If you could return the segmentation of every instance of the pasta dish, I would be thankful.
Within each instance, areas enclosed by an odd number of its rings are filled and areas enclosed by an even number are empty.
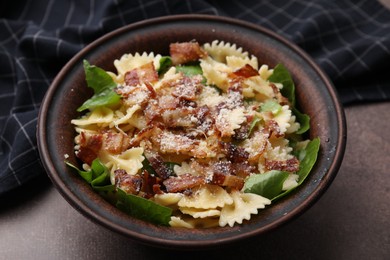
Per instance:
[[[235,44],[218,41],[203,44],[193,41],[170,44],[168,57],[152,53],[125,54],[113,62],[117,72],[109,72],[84,62],[88,86],[94,89],[95,95],[80,107],[81,116],[72,120],[77,134],[75,138],[75,154],[82,163],[81,175],[100,193],[110,198],[118,207],[136,215],[150,215],[147,208],[140,214],[144,202],[153,205],[154,212],[167,212],[166,221],[155,222],[177,227],[193,228],[223,226],[233,226],[251,218],[276,199],[288,193],[302,183],[316,160],[319,145],[317,140],[310,141],[303,133],[308,129],[308,116],[301,113],[295,107],[294,87],[291,77],[287,74],[287,80],[280,80],[287,70],[281,65],[271,68]],[[99,175],[95,165],[101,167]]]

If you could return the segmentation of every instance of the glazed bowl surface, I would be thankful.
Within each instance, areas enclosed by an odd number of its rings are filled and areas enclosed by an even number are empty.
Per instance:
[[[318,200],[327,189],[336,175],[344,154],[346,139],[346,129],[344,113],[336,92],[329,79],[305,52],[282,37],[262,27],[230,18],[202,15],[178,15],[151,19],[125,26],[102,37],[90,44],[70,60],[53,81],[42,103],[38,121],[38,146],[42,162],[50,178],[57,189],[72,206],[92,221],[141,243],[153,246],[181,249],[198,249],[224,245],[269,232],[303,213]],[[310,139],[320,137],[321,145],[317,161],[305,182],[289,195],[277,201],[241,225],[204,229],[191,229],[162,227],[129,216],[107,202],[70,168],[64,164],[65,155],[69,155],[68,162],[79,165],[73,151],[75,132],[70,120],[81,115],[75,110],[93,94],[86,86],[83,64],[84,59],[97,66],[110,71],[115,71],[113,61],[126,53],[134,53],[151,52],[169,55],[169,43],[190,41],[196,39],[200,44],[217,40],[233,43],[257,57],[260,64],[268,64],[271,68],[281,62],[290,72],[296,85],[296,98],[299,109],[311,117],[311,127],[308,135]]]

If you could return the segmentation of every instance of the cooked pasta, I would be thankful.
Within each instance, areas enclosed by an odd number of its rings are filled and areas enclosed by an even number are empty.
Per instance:
[[[214,41],[201,46],[195,42],[171,44],[171,57],[174,62],[163,68],[163,55],[151,53],[124,54],[120,59],[114,61],[116,72],[107,72],[117,86],[113,91],[121,97],[119,103],[93,107],[80,118],[72,120],[77,133],[75,140],[75,154],[89,168],[96,157],[109,169],[111,184],[127,193],[148,199],[160,205],[171,208],[173,212],[169,224],[173,227],[195,228],[241,224],[272,201],[254,193],[245,193],[243,187],[248,177],[274,170],[288,171],[289,175],[283,186],[283,191],[298,186],[299,162],[294,154],[287,136],[295,133],[301,127],[292,111],[292,105],[280,92],[284,85],[269,80],[274,71],[265,64],[259,64],[258,59],[234,44],[221,41]]]

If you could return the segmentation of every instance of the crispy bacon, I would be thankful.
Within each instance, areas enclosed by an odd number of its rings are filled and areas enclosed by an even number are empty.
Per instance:
[[[234,136],[233,134],[232,138],[237,141],[242,141],[248,138],[249,130],[250,125],[249,125],[247,121],[243,123],[240,128],[234,130]]]
[[[197,96],[200,92],[202,90],[201,85],[202,77],[200,74],[199,76],[187,77],[183,77],[177,84],[176,83],[172,92],[172,95],[181,99],[192,101],[195,100]]]
[[[150,125],[140,131],[130,140],[129,147],[132,147],[139,146],[142,140],[145,140],[150,138],[155,132],[159,130],[155,125]]]
[[[214,174],[227,175],[232,173],[232,163],[229,161],[219,161],[213,164],[212,165],[212,170]]]
[[[126,85],[131,86],[141,85],[143,83],[152,83],[158,81],[158,74],[156,70],[155,69],[153,62],[151,62],[129,71],[125,73],[124,80]]]
[[[244,105],[242,93],[241,95],[242,88],[241,87],[236,85],[231,85],[233,86],[229,87],[227,96],[225,101],[220,102],[216,107],[216,110],[218,113],[223,109],[233,110]]]
[[[244,66],[237,70],[232,73],[234,76],[238,77],[247,78],[260,75],[259,74],[258,71],[251,66],[252,65],[246,64]]]
[[[160,97],[159,97],[158,101],[158,105],[161,110],[173,110],[180,106],[180,100],[177,98],[171,95],[164,95]]]
[[[197,122],[197,118],[195,116],[196,111],[194,109],[184,108],[177,108],[174,110],[165,110],[162,114],[162,119],[165,125],[170,128],[180,127],[191,128],[195,127]]]
[[[216,185],[228,187],[239,190],[243,187],[244,183],[244,178],[248,176],[254,167],[249,166],[249,164],[245,163],[233,163],[229,161],[221,161],[212,165],[212,169],[213,175],[211,183]]]
[[[209,106],[208,108],[207,104],[196,109],[196,115],[198,127],[196,128],[205,133],[206,133],[210,130],[211,130],[215,122],[214,118],[211,116],[211,112]]]
[[[143,183],[143,180],[141,176],[137,175],[130,175],[123,169],[118,169],[114,171],[115,181],[115,186],[125,191],[126,193],[131,194],[137,195],[140,191]]]
[[[82,161],[87,164],[91,165],[92,161],[97,158],[97,154],[98,154],[102,146],[103,141],[103,137],[102,134],[88,134],[84,132],[81,132],[80,135],[79,142],[80,148],[76,155]]]
[[[124,151],[129,147],[130,143],[130,138],[126,135],[122,133],[116,133],[109,131],[110,132],[105,132],[103,135],[103,149],[112,153],[117,154],[118,154]]]
[[[244,179],[250,175],[252,173],[256,171],[256,167],[255,166],[251,166],[248,162],[243,162],[239,163],[233,163],[232,166],[232,170],[234,174],[235,175]]]
[[[226,158],[230,161],[234,163],[239,163],[243,162],[247,160],[249,156],[249,153],[245,151],[245,149],[241,147],[239,147],[231,143],[221,142],[220,142],[222,150],[226,155]]]
[[[171,133],[172,132],[170,132],[165,131],[160,134],[156,140],[160,147],[160,151],[163,153],[187,154],[191,155],[194,151],[196,145],[200,142],[196,140],[193,140],[185,136]]]
[[[147,123],[149,124],[159,118],[160,118],[162,110],[159,106],[157,101],[152,99],[150,103],[149,101],[144,111],[145,118]]]
[[[141,189],[140,195],[145,198],[150,198],[154,196],[159,190],[162,192],[160,188],[162,184],[162,182],[160,178],[151,175],[148,171],[144,170],[141,175],[143,182]],[[158,190],[157,189],[158,186]]]
[[[270,160],[266,160],[265,162],[265,166],[267,170],[275,170],[291,172],[297,172],[299,169],[299,160],[295,157],[292,158],[284,161]]]
[[[277,122],[274,120],[267,120],[265,123],[265,131],[268,131],[270,137],[273,133],[275,136],[276,137],[283,137],[284,135],[281,131],[279,126]]]
[[[156,98],[157,94],[154,88],[149,82],[145,82],[145,85],[148,90],[149,90],[151,98]]]
[[[172,170],[164,163],[163,159],[158,153],[151,150],[146,150],[145,149],[144,154],[146,158],[149,162],[152,168],[153,168],[157,175],[159,177],[163,180],[167,179],[170,176],[174,174]]]
[[[155,194],[161,194],[165,193],[161,190],[161,185],[159,184],[154,184],[152,187],[154,195]]]
[[[207,57],[207,53],[203,50],[197,42],[185,42],[181,43],[174,43],[170,44],[170,54],[172,61],[173,65],[184,64],[192,61],[196,61],[201,58]]]
[[[167,192],[172,193],[183,191],[189,189],[205,184],[205,177],[203,176],[196,176],[189,174],[184,174],[177,177],[171,177],[162,182],[164,183]]]
[[[141,106],[141,107],[145,107],[148,102],[153,96],[153,92],[148,88],[148,84],[145,84],[145,86],[141,85],[133,86],[119,86],[115,88],[115,92],[120,95],[121,95],[124,101],[127,106],[132,106],[137,104]]]
[[[244,185],[244,179],[240,177],[229,174],[226,174],[228,175],[218,173],[214,173],[213,176],[211,183],[217,185],[227,187],[238,190],[241,190]]]

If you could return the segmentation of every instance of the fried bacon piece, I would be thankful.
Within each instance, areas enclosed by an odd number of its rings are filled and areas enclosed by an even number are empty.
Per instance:
[[[240,177],[233,175],[229,174],[227,175],[218,173],[214,173],[213,176],[211,183],[217,185],[227,187],[238,190],[241,190],[244,185],[244,179]]]
[[[126,135],[122,133],[115,133],[110,131],[103,133],[103,149],[110,152],[110,153],[117,154],[121,153],[127,149],[129,147],[130,143],[130,138]]]
[[[143,83],[152,83],[158,81],[158,74],[156,70],[155,69],[153,62],[151,62],[129,71],[125,73],[124,78],[125,84],[129,86],[133,86],[140,85]]]
[[[239,163],[247,161],[249,156],[249,153],[245,151],[245,149],[241,147],[239,147],[231,143],[221,142],[220,142],[222,153],[223,151],[226,155],[226,158],[230,161],[234,163]]]
[[[238,77],[247,78],[260,75],[259,74],[258,71],[251,66],[252,65],[247,64],[245,65],[231,74],[234,74],[229,76]]]
[[[78,142],[80,146],[80,148],[76,155],[82,161],[87,164],[91,165],[93,160],[97,158],[97,154],[98,154],[102,146],[103,142],[103,138],[102,134],[89,134],[85,132],[81,132],[79,136],[79,138]]]
[[[81,132],[78,142],[80,146],[77,156],[79,158],[84,162],[90,165],[97,156],[100,150],[104,150],[114,154],[118,154],[124,151],[129,147],[130,143],[130,138],[124,134],[120,133],[116,133],[108,131],[101,134],[89,134],[85,132]]]
[[[162,114],[162,119],[165,125],[170,128],[181,127],[187,128],[191,128],[195,127],[197,122],[197,118],[195,116],[196,111],[194,109],[182,108],[177,108],[174,110],[165,110]]]
[[[132,147],[139,146],[142,140],[144,140],[148,139],[158,131],[160,131],[160,129],[154,125],[150,125],[145,128],[141,130],[136,134],[135,133],[134,137],[130,140],[129,147]]]
[[[244,105],[243,101],[243,97],[241,93],[242,89],[239,85],[235,84],[230,87],[229,86],[228,93],[226,99],[227,100],[220,103],[216,106],[217,110],[218,111],[220,111],[222,109],[227,109],[232,110]]]
[[[276,137],[283,137],[284,135],[281,131],[279,126],[277,122],[274,120],[267,120],[265,123],[265,131],[268,131],[270,137],[273,133],[275,136]]]
[[[160,152],[165,153],[184,154],[197,156],[194,153],[196,149],[196,146],[200,143],[198,142],[200,141],[191,139],[183,135],[176,134],[170,133],[172,132],[163,131],[158,137],[155,141],[160,147]]]
[[[173,175],[173,171],[164,163],[163,159],[158,153],[151,150],[146,150],[145,149],[144,154],[146,158],[149,162],[151,166],[155,171],[158,177],[159,177],[163,180],[167,179],[169,176]]]
[[[156,95],[155,91],[152,86],[149,85],[149,83],[145,83],[145,85],[127,86],[128,85],[123,86],[119,86],[115,88],[115,92],[120,95],[121,95],[126,105],[130,107],[137,104],[141,106],[141,107],[145,107],[150,99],[155,97]]]
[[[213,126],[215,123],[215,121],[211,114],[210,108],[206,105],[205,105],[196,109],[197,127],[197,129],[201,131],[202,132],[206,133],[213,128]]]
[[[189,174],[184,174],[177,177],[171,177],[167,179],[163,182],[168,193],[172,193],[184,191],[204,184],[206,183],[205,178],[204,176],[196,176]]]
[[[152,99],[150,103],[149,101],[144,111],[145,118],[147,123],[149,124],[159,118],[160,118],[162,110],[159,106],[157,101]]]
[[[184,42],[182,43],[174,43],[170,44],[170,54],[172,61],[173,65],[184,64],[192,61],[196,61],[200,59],[201,58],[207,57],[207,52],[204,51],[197,42]]]
[[[137,175],[130,175],[123,169],[118,169],[114,171],[115,181],[115,186],[119,188],[126,192],[126,193],[131,194],[137,195],[141,190],[141,188],[143,184],[143,180],[141,176]]]
[[[237,141],[242,141],[248,138],[249,130],[250,126],[247,119],[243,124],[242,123],[240,128],[234,130],[234,136],[233,134],[232,138]]]
[[[233,168],[234,168],[233,164],[229,161],[227,161],[221,162],[223,161],[215,163],[212,167],[213,171],[213,176],[211,182],[213,184],[221,186],[224,186],[239,190],[243,187],[244,183],[244,179],[238,176],[233,175],[234,171]]]
[[[284,161],[270,160],[266,160],[265,162],[265,166],[267,170],[275,170],[291,172],[297,172],[299,169],[299,160],[295,157],[292,158]]]
[[[176,83],[172,92],[172,95],[181,99],[191,101],[195,100],[197,96],[201,91],[202,90],[201,85],[202,78],[201,74],[196,76],[191,77],[183,77],[177,84]]]
[[[179,99],[174,97],[170,95],[163,95],[158,98],[158,105],[161,111],[162,110],[173,110],[180,106],[180,101]]]
[[[148,171],[144,170],[141,175],[143,181],[140,194],[143,197],[148,199],[152,197],[156,194],[164,193],[162,192],[160,188],[162,185],[162,180],[159,178],[155,176],[152,176]]]
[[[232,166],[232,170],[234,174],[235,175],[244,179],[250,175],[250,174],[255,172],[256,171],[256,167],[255,166],[251,166],[248,162],[242,162],[240,163],[233,163]]]

